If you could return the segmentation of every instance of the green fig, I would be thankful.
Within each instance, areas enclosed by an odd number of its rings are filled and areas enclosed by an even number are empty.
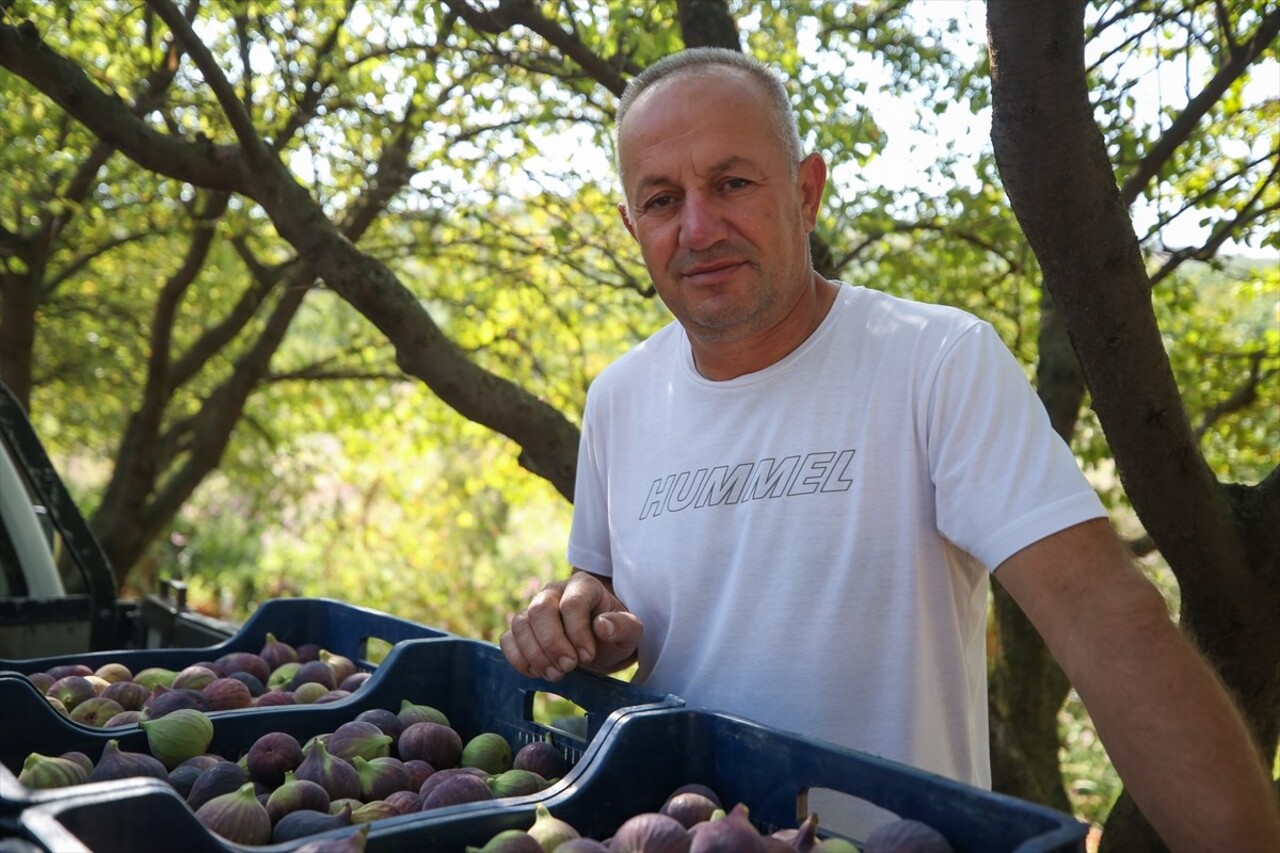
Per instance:
[[[361,853],[365,850],[370,827],[369,823],[361,824],[358,831],[335,838],[316,839],[296,848],[293,853]]]
[[[282,689],[290,689],[294,677],[301,665],[297,661],[284,663],[273,669],[266,684],[267,690]]]
[[[272,831],[271,821],[266,809],[256,798],[253,782],[246,782],[236,791],[218,796],[207,802],[196,811],[196,818],[209,829],[227,840],[244,845],[262,845],[271,841]]]
[[[358,755],[351,760],[360,779],[360,797],[366,802],[384,800],[393,793],[411,789],[411,780],[409,771],[399,759],[387,756],[375,757],[370,760]]]
[[[565,821],[554,817],[544,803],[538,803],[535,808],[535,820],[528,832],[545,850],[552,851],[563,842],[579,837],[577,830],[571,825]]]
[[[212,739],[214,726],[208,716],[199,710],[182,708],[157,719],[142,720],[138,723],[145,731],[150,751],[157,758],[170,770],[188,758],[205,753]]]
[[[283,816],[294,811],[309,810],[327,813],[331,802],[328,792],[318,784],[309,780],[297,779],[291,769],[284,774],[284,782],[269,795],[266,807],[273,824],[278,823]]]
[[[414,723],[425,722],[430,722],[449,727],[450,723],[445,714],[432,706],[414,703],[407,699],[403,701],[397,715],[405,728]]]
[[[83,766],[74,759],[46,756],[32,752],[26,759],[18,777],[18,782],[27,788],[38,789],[48,789],[68,787],[88,782],[88,775]]]
[[[540,775],[531,771],[514,768],[492,776],[487,781],[496,798],[522,796],[542,792],[550,783]]]
[[[134,676],[134,681],[152,691],[156,686],[163,686],[170,689],[177,675],[175,671],[159,667],[151,667],[142,670]]]
[[[475,736],[466,743],[462,751],[460,761],[461,766],[479,768],[492,775],[500,774],[512,768],[513,754],[508,741],[500,734],[492,732],[485,732]]]
[[[508,829],[495,834],[483,847],[467,846],[464,853],[545,853],[546,849],[533,838],[528,832],[518,829]]]

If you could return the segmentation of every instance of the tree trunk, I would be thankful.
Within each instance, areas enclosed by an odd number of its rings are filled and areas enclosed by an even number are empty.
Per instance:
[[[1280,595],[1276,530],[1280,529],[1280,479],[1274,472],[1261,487],[1221,487],[1203,459],[1174,379],[1153,310],[1143,257],[1092,112],[1084,67],[1083,1],[1046,3],[989,0],[988,18],[993,90],[992,137],[1001,177],[1017,218],[1044,271],[1045,284],[1062,313],[1130,500],[1177,577],[1182,591],[1182,625],[1216,667],[1239,702],[1265,755],[1274,755],[1280,694]],[[1141,816],[1126,806],[1115,810],[1103,839],[1108,849],[1118,837],[1128,849],[1159,849],[1160,843]]]
[[[35,331],[35,319],[39,303],[39,288],[30,269],[22,273],[0,271],[0,378],[25,409],[29,411],[33,379],[32,359]]]

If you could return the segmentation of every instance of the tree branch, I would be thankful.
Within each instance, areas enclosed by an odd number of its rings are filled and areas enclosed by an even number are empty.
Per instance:
[[[1226,415],[1242,410],[1257,401],[1257,390],[1261,384],[1277,374],[1276,370],[1262,370],[1262,363],[1268,353],[1260,349],[1251,354],[1249,361],[1249,372],[1244,382],[1226,399],[1206,411],[1195,431],[1197,440],[1201,440],[1212,425]]]

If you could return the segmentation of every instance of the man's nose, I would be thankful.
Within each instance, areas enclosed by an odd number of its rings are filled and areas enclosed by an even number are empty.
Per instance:
[[[715,201],[702,193],[688,193],[681,204],[680,243],[682,247],[693,250],[698,250],[708,248],[726,237],[728,229],[722,213]]]

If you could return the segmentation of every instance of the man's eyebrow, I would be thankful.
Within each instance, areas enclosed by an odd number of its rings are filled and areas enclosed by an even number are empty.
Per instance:
[[[748,168],[759,171],[754,161],[741,155],[731,155],[716,163],[709,170],[709,174],[717,175],[743,168]],[[635,194],[639,195],[656,186],[668,186],[676,183],[673,179],[663,174],[644,175],[640,180],[634,190]]]

